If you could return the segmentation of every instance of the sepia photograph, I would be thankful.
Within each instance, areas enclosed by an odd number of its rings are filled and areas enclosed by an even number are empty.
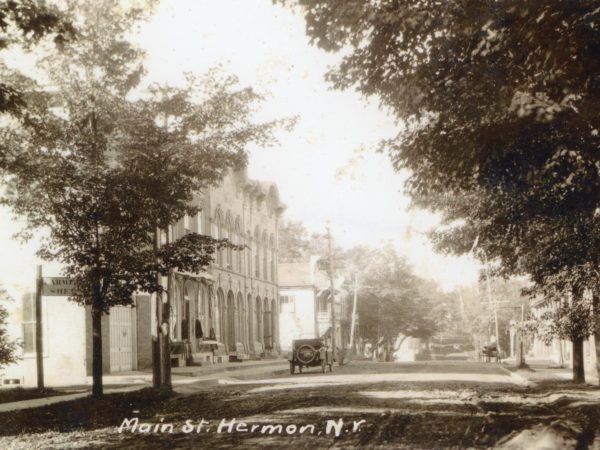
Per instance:
[[[600,450],[600,0],[0,0],[0,450],[125,449],[417,449]]]

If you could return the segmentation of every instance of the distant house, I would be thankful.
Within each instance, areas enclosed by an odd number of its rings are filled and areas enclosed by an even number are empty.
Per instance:
[[[539,361],[546,361],[551,364],[562,365],[566,367],[572,367],[572,342],[568,340],[560,339],[556,337],[548,344],[538,337],[534,335],[532,344],[526,356],[526,360]],[[587,369],[596,366],[596,360],[595,341],[593,335],[584,341],[584,364]],[[532,314],[536,317],[540,317],[544,312],[548,312],[557,307],[556,303],[551,302],[543,298],[532,300],[531,305]]]
[[[332,325],[330,283],[326,273],[317,266],[318,257],[314,256],[309,261],[301,262],[279,263],[279,288],[280,314],[279,318],[280,342],[282,351],[290,351],[293,339],[301,339],[322,337],[331,332]],[[346,343],[348,334],[348,316],[343,299],[344,295],[340,289],[342,278],[334,281],[335,289],[336,337],[337,346],[343,338]]]

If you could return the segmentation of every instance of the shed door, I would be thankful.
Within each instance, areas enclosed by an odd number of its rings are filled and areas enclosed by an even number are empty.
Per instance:
[[[128,307],[119,306],[111,308],[109,316],[110,342],[110,371],[115,372],[132,371],[133,352],[132,331],[132,309]]]

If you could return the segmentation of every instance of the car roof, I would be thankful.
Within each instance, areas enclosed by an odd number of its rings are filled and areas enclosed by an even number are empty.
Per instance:
[[[293,343],[294,345],[313,344],[323,344],[323,340],[318,338],[314,338],[312,339],[306,339],[294,340]]]

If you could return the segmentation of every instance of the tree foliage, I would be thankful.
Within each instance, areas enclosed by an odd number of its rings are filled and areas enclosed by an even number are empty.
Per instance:
[[[6,327],[8,316],[8,310],[0,303],[0,368],[1,368],[9,364],[17,362],[17,343],[9,337]],[[8,294],[4,289],[0,287],[0,302],[8,299]]]
[[[24,123],[14,123],[2,131],[8,148],[0,162],[5,178],[6,190],[2,200],[28,222],[23,236],[40,227],[48,232],[40,250],[41,257],[62,262],[65,274],[73,278],[76,288],[72,300],[91,306],[95,339],[100,337],[100,316],[116,305],[131,305],[135,291],[160,292],[164,290],[159,275],[166,276],[173,270],[198,272],[210,263],[214,252],[230,242],[195,233],[183,235],[168,232],[185,214],[195,214],[194,197],[201,190],[218,183],[228,170],[245,166],[247,148],[251,143],[263,145],[272,142],[272,130],[282,122],[254,123],[255,104],[262,98],[250,88],[239,88],[236,78],[213,71],[203,77],[189,77],[187,86],[180,88],[150,86],[146,97],[137,101],[127,99],[144,75],[143,52],[129,42],[128,37],[135,25],[147,16],[149,8],[125,8],[116,0],[101,2],[72,3],[66,14],[81,30],[78,40],[66,46],[60,55],[42,63],[52,86],[32,89],[27,95],[34,101],[28,104],[28,120]],[[94,388],[101,382],[101,347],[94,340]],[[157,229],[167,236],[163,246],[155,246]]]
[[[282,221],[279,228],[278,238],[279,250],[279,262],[292,262],[307,261],[312,256],[319,256],[326,259],[328,251],[327,237],[325,234],[313,233],[309,233],[308,231],[300,221]]]
[[[0,4],[0,51],[15,47],[25,50],[31,49],[33,45],[38,43],[45,37],[51,38],[58,47],[62,47],[67,40],[72,40],[76,33],[74,28],[70,22],[66,20],[58,10],[47,5],[43,1],[29,0],[2,0]],[[20,116],[26,106],[26,100],[20,84],[25,80],[24,76],[10,70],[0,62],[0,71],[3,79],[0,83],[0,113],[9,113]]]
[[[598,31],[599,1],[557,2],[504,0],[496,2],[415,0],[409,1],[388,0],[373,2],[362,0],[298,0],[305,13],[308,34],[314,43],[331,52],[346,49],[340,63],[326,75],[336,89],[354,88],[366,96],[375,95],[405,126],[397,137],[382,143],[396,169],[405,168],[411,170],[407,188],[416,205],[442,212],[445,228],[435,236],[439,249],[460,253],[468,252],[477,237],[488,258],[498,261],[497,272],[502,275],[528,274],[534,283],[533,293],[578,293],[577,302],[585,288],[596,289],[598,284],[600,165],[599,147],[600,37]]]
[[[417,277],[405,260],[398,255],[392,245],[388,244],[379,250],[366,247],[355,247],[346,252],[347,267],[354,267],[349,274],[346,288],[349,292],[353,292],[353,275],[358,278],[357,311],[359,316],[361,337],[376,340],[381,337],[391,343],[401,334],[427,340],[437,333],[447,328],[451,320],[451,310],[448,297],[440,291],[434,283]]]
[[[6,177],[6,190],[2,201],[27,220],[25,233],[41,227],[49,231],[39,252],[44,258],[58,260],[65,264],[65,274],[74,278],[77,288],[74,300],[105,312],[113,305],[130,303],[131,294],[137,287],[130,270],[131,254],[145,244],[144,204],[130,175],[112,164],[112,155],[122,142],[122,129],[120,125],[125,116],[126,104],[123,97],[136,85],[143,70],[141,62],[142,53],[127,42],[126,34],[133,23],[143,17],[142,10],[130,10],[125,19],[116,1],[100,4],[86,3],[80,6],[72,5],[65,15],[82,27],[79,39],[66,46],[61,54],[43,62],[42,67],[53,85],[53,92],[42,86],[28,91],[28,120],[23,124],[14,124],[2,130],[8,147],[1,166]]]

